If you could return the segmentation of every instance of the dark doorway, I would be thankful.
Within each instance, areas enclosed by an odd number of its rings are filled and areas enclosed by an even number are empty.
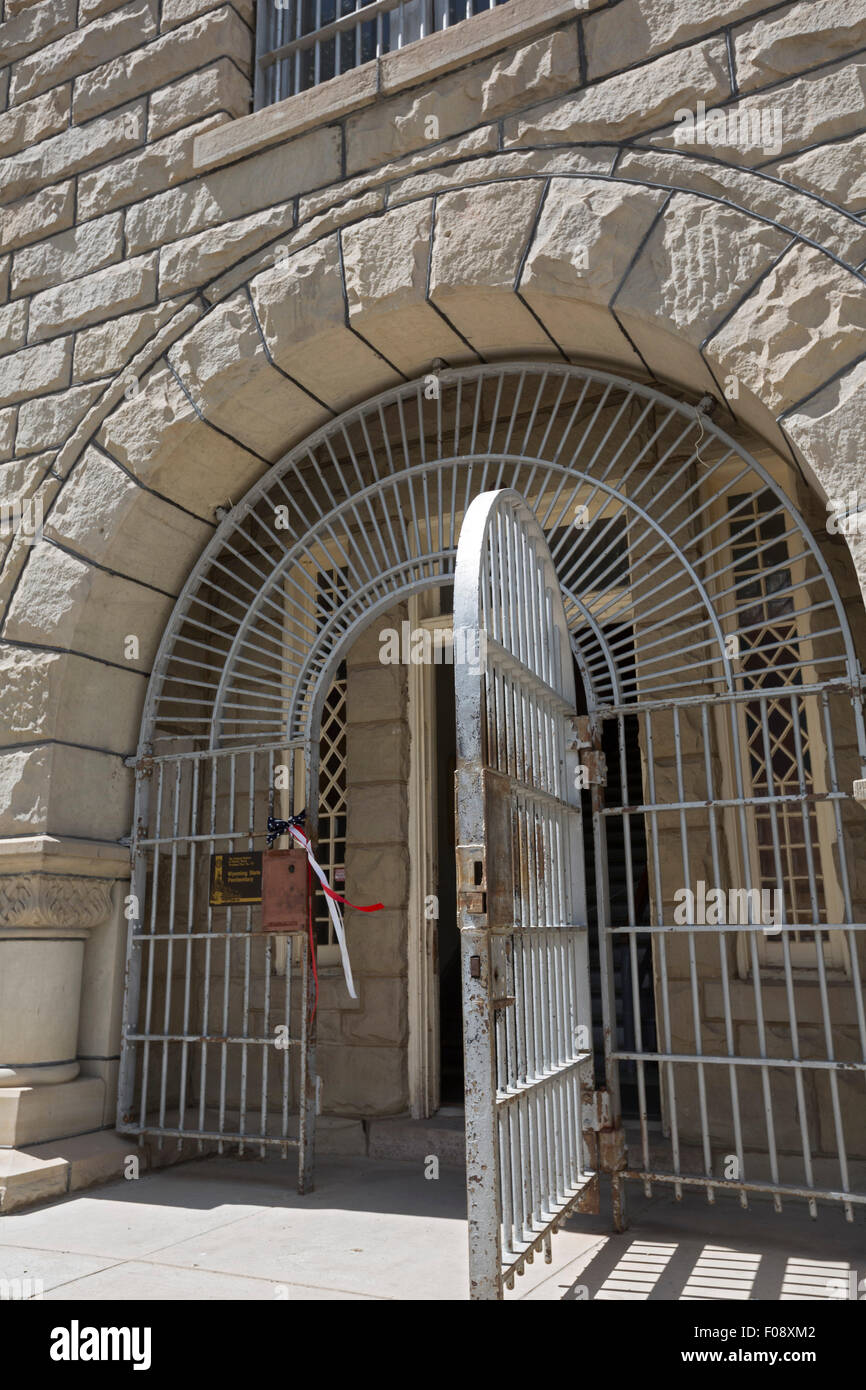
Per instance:
[[[440,1034],[440,1105],[463,1105],[464,1096],[460,946],[456,907],[454,774],[456,766],[454,666],[443,663],[435,668],[436,785],[436,854],[438,865],[438,951]],[[638,935],[633,954],[625,937],[614,937],[614,967],[617,1048],[635,1051],[639,1027],[644,1051],[656,1050],[656,1026],[650,935]],[[605,1084],[597,905],[590,796],[583,792],[585,861],[596,1085]],[[623,804],[621,781],[625,779],[627,803],[636,805],[643,797],[637,719],[625,719],[625,763],[621,769],[616,725],[607,721],[603,727],[603,746],[610,775],[604,797],[607,805]],[[629,925],[628,898],[625,882],[626,864],[621,818],[606,819],[610,919],[613,926]],[[633,819],[631,855],[635,925],[650,925],[646,834],[642,818]],[[639,1111],[636,1063],[620,1063],[621,1102],[625,1119],[637,1118]],[[658,1065],[649,1062],[644,1068],[647,1116],[651,1121],[660,1118]],[[583,689],[579,671],[574,669],[579,712],[585,712]],[[442,614],[450,610],[452,590],[442,590]]]

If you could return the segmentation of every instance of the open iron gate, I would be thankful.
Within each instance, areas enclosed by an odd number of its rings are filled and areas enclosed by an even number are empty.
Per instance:
[[[461,939],[470,1286],[473,1299],[495,1299],[542,1247],[550,1260],[552,1233],[577,1205],[597,1210],[597,1181],[582,1135],[582,1106],[593,1085],[588,951],[574,682],[569,636],[556,570],[537,520],[516,492],[502,490],[477,496],[466,513],[457,553],[454,594],[454,647],[457,748],[456,795],[458,916]]]
[[[137,761],[141,797],[170,757],[183,763],[182,782],[204,754],[228,770],[232,754],[316,748],[321,709],[339,662],[368,625],[410,595],[452,583],[460,528],[475,496],[493,489],[514,489],[538,519],[556,568],[594,752],[607,751],[608,772],[583,793],[584,824],[592,824],[594,930],[598,932],[608,1113],[593,1123],[618,1125],[620,1077],[628,1071],[637,1094],[637,1135],[615,1176],[707,1194],[769,1195],[778,1210],[787,1197],[834,1203],[850,1218],[866,1204],[866,1013],[863,987],[866,886],[859,864],[863,814],[852,799],[852,781],[866,776],[861,670],[834,571],[851,582],[845,542],[790,467],[782,481],[701,409],[649,386],[578,365],[518,362],[451,370],[394,388],[334,419],[270,467],[221,523],[183,588],[153,664]],[[182,943],[186,910],[181,841],[167,811],[159,837],[138,812],[134,837],[140,920],[130,922],[130,984],[122,1067],[121,1126],[162,1139],[196,1137],[191,1117],[161,1111],[162,1045],[169,1047],[168,1090],[178,1093],[184,1058],[226,1043],[226,1105],[220,1121],[220,1061],[213,1109],[219,1141],[250,1143],[235,1102],[266,1035],[251,1002],[247,1030],[199,1025],[191,998],[188,1033],[183,1026],[186,952],[207,952],[205,942]],[[655,1032],[642,1031],[637,998],[632,1046],[616,1036],[618,979],[633,991],[648,960],[656,1009]],[[747,904],[737,920],[704,910],[720,886]],[[325,576],[336,597],[313,618],[309,598],[316,573]],[[143,932],[163,939],[150,997]],[[182,1026],[166,1016],[159,971],[171,978]],[[252,940],[251,999],[264,990],[261,950]],[[781,910],[770,926],[761,919],[764,891],[781,895]],[[288,1154],[299,1116],[286,1134],[251,1131]],[[245,965],[228,990],[244,1024]],[[141,1095],[143,1052],[161,1059],[149,1072],[157,1092]],[[642,787],[629,786],[627,750],[643,763]],[[608,849],[624,878],[615,902],[607,872]],[[198,896],[190,936],[208,929]],[[162,859],[156,896],[150,891],[156,850]]]

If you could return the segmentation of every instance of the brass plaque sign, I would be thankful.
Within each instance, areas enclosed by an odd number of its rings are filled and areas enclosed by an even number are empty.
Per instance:
[[[210,893],[209,902],[211,906],[228,906],[260,903],[262,899],[262,851],[243,852],[221,853],[210,855]]]

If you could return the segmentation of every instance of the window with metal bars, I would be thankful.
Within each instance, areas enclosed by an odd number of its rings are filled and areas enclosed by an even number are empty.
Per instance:
[[[788,686],[783,695],[746,701],[742,708],[743,734],[752,797],[769,799],[754,808],[756,887],[770,891],[782,888],[784,922],[799,924],[787,936],[793,965],[814,966],[819,941],[828,964],[843,965],[832,936],[819,928],[833,920],[827,904],[835,877],[831,851],[820,822],[820,811],[812,796],[817,791],[814,765],[824,759],[824,748],[817,722],[809,717],[809,698],[795,693],[803,682],[802,669],[807,666],[808,620],[797,611],[784,515],[772,491],[728,497],[730,542],[734,560],[736,617],[743,690],[756,692]],[[784,951],[781,939],[763,937],[760,954],[764,965],[782,964]]]
[[[255,103],[256,110],[312,88],[358,66],[501,4],[507,0],[259,0],[257,9]]]

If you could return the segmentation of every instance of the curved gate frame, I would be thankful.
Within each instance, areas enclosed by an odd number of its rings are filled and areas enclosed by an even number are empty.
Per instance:
[[[719,563],[707,582],[690,552],[708,547],[712,565],[721,552],[702,492],[723,465],[770,498],[770,517],[780,517],[806,578],[791,587],[804,590],[809,625],[827,612],[829,627],[809,628],[808,650],[829,644],[824,678],[804,683],[801,670],[819,671],[817,658],[790,662],[791,677],[760,698],[765,717],[775,693],[820,699],[839,694],[850,701],[861,767],[866,768],[860,670],[846,616],[825,558],[793,504],[767,470],[701,411],[654,388],[597,370],[557,363],[507,363],[441,372],[383,393],[324,426],[274,465],[222,521],[184,586],[158,651],[146,698],[138,760],[139,771],[151,760],[154,731],[177,726],[211,750],[304,747],[308,789],[316,786],[317,730],[333,671],[362,629],[406,595],[451,582],[460,517],[477,491],[510,485],[544,508],[542,527],[559,526],[575,504],[612,523],[625,518],[628,563],[654,561],[641,580],[652,642],[637,663],[615,623],[618,615],[616,537],[605,547],[603,530],[584,550],[600,588],[592,597],[562,581],[573,647],[597,740],[605,720],[621,721],[630,714],[700,705],[704,719],[712,699],[723,697],[730,716],[730,737],[739,759],[743,735],[736,706],[748,704],[748,685],[726,645],[729,632],[719,592],[737,602],[735,561]],[[348,596],[327,615],[298,655],[296,635],[285,641],[285,611],[310,617],[293,592],[298,565],[323,557],[348,574]],[[657,612],[672,603],[665,566],[676,571],[687,642],[679,680],[662,680],[658,670],[670,652]],[[716,1188],[783,1190],[776,1170],[770,1183],[725,1182],[706,1173],[697,1179],[653,1170],[646,1160],[636,1177]],[[656,1060],[673,1083],[674,1049],[624,1054],[609,1045],[605,1062],[615,1114],[619,1062]],[[606,922],[604,796],[597,787],[593,795],[600,922]],[[607,932],[602,931],[605,1031],[610,1040],[615,1001]],[[852,974],[863,1053],[855,1068],[866,1072],[866,1031],[859,971]],[[771,553],[760,518],[746,526],[753,558]],[[855,962],[859,930],[845,878],[846,933]],[[128,1018],[133,1017],[136,991],[135,939],[131,930]],[[819,1195],[854,1202],[843,1159],[841,1184]],[[132,1063],[126,1058],[120,1110],[128,1109],[133,1085]],[[838,1135],[841,1122],[830,1033],[829,1073]],[[739,767],[737,796],[728,799],[743,821],[748,800]],[[839,826],[843,792],[835,782],[825,797]],[[666,808],[650,789],[645,807],[627,808],[650,818]],[[551,547],[558,565],[574,554],[560,537]],[[290,515],[284,536],[271,523],[277,506]],[[139,829],[132,844],[139,857],[147,855],[148,841]],[[689,498],[692,512],[687,544],[680,513]],[[203,649],[219,677],[199,674]],[[700,1054],[698,1073],[726,1058]],[[768,1088],[764,1045],[755,1059]],[[814,1182],[783,1188],[809,1196]],[[304,1036],[302,1051],[311,1059],[312,1036]],[[765,801],[777,807],[771,777]],[[802,777],[798,802],[811,799]],[[697,923],[687,922],[691,952]],[[801,739],[797,710],[792,737]],[[797,1055],[784,1065],[806,1066]]]

